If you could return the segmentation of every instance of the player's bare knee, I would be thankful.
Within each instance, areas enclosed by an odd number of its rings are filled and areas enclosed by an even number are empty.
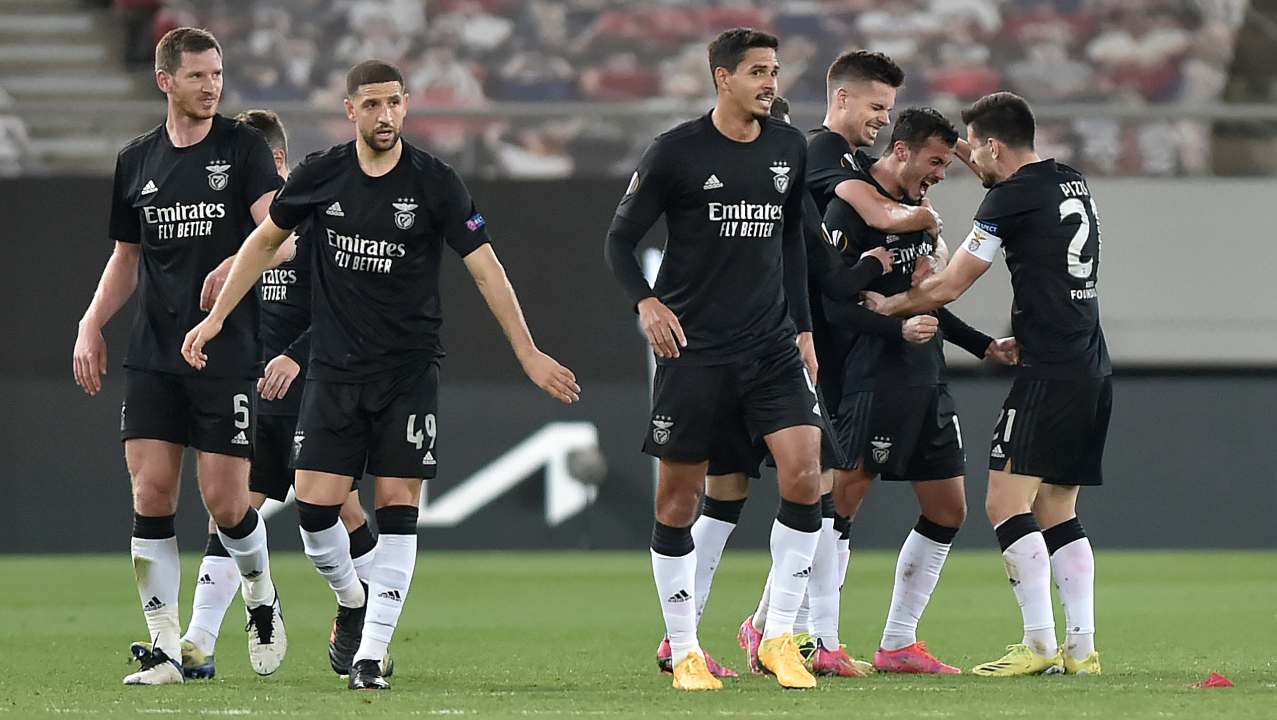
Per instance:
[[[810,504],[818,502],[820,497],[820,472],[818,464],[813,462],[809,464],[804,464],[781,477],[780,484],[780,491],[781,497],[787,500],[804,504]]]
[[[375,505],[377,509],[393,506],[419,506],[422,481],[418,479],[398,478],[376,478],[376,494]],[[345,497],[341,498],[344,512],[346,502],[349,497],[348,491]]]
[[[705,479],[705,495],[710,498],[723,501],[737,501],[746,499],[748,495],[748,478],[743,472],[724,475],[708,475]]]
[[[367,522],[367,516],[359,502],[357,493],[351,493],[341,507],[340,516],[341,521],[348,531],[356,530]]]
[[[144,474],[137,474],[132,477],[134,509],[136,513],[145,516],[162,516],[175,514],[178,506],[179,489],[177,483],[150,477]]]
[[[658,492],[656,507],[656,519],[663,524],[673,527],[687,527],[693,523],[700,508],[702,493],[698,486],[686,484],[670,485],[662,488],[662,492]]]

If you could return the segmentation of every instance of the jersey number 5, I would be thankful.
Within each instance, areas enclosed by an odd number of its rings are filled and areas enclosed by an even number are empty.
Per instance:
[[[1095,262],[1094,257],[1085,261],[1082,260],[1082,254],[1091,232],[1091,223],[1082,200],[1078,198],[1069,198],[1062,202],[1059,208],[1061,223],[1065,222],[1070,216],[1077,215],[1080,220],[1077,230],[1069,244],[1067,252],[1068,264],[1068,271],[1071,276],[1081,279],[1089,279],[1093,277],[1094,266]],[[1094,213],[1094,202],[1092,199],[1092,213]]]

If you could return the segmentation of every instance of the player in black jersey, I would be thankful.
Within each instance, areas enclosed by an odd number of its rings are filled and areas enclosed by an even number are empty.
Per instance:
[[[1111,364],[1099,320],[1098,281],[1101,241],[1095,204],[1084,176],[1072,168],[1038,156],[1034,148],[1035,120],[1027,102],[1012,93],[998,93],[982,98],[964,111],[972,164],[989,191],[977,212],[973,228],[948,267],[906,292],[889,297],[867,296],[867,301],[888,315],[911,315],[954,301],[985,272],[1001,247],[1011,274],[1013,293],[1012,323],[1020,359],[1016,378],[994,430],[986,511],[996,530],[1011,582],[1022,610],[1025,638],[1003,658],[974,668],[977,675],[1001,676],[1045,673],[1096,674],[1101,668],[1094,647],[1094,554],[1075,512],[1079,486],[1101,484],[1101,462],[1112,403]],[[1065,648],[1057,644],[1050,589],[1052,569],[1061,594],[1068,625]]]
[[[357,64],[347,75],[346,113],[356,128],[356,140],[310,155],[291,175],[262,223],[244,243],[209,317],[188,332],[181,351],[192,367],[208,367],[214,360],[203,352],[293,228],[309,220],[314,285],[310,363],[294,444],[297,501],[305,551],[337,595],[339,605],[330,648],[330,661],[349,666],[350,689],[388,689],[381,665],[407,595],[415,563],[417,515],[422,479],[435,476],[441,314],[438,275],[444,243],[460,255],[506,334],[527,375],[547,393],[569,404],[580,397],[573,373],[539,350],[532,339],[512,288],[490,244],[485,222],[458,175],[449,166],[399,138],[408,103],[400,70],[377,60]],[[351,478],[366,471],[376,477],[378,544],[368,589],[359,582],[349,555],[349,536],[339,522],[340,508],[351,492]],[[343,655],[355,637],[359,642],[353,658]]]
[[[781,506],[772,534],[774,585],[761,660],[785,687],[814,687],[793,640],[792,627],[805,587],[820,521],[819,458],[824,420],[804,356],[815,371],[810,343],[802,221],[806,152],[801,132],[768,116],[779,71],[776,37],[741,27],[721,33],[709,46],[709,63],[718,98],[713,111],[660,135],[644,154],[608,231],[605,256],[636,311],[658,358],[651,426],[643,450],[661,459],[652,544],[653,569],[670,642],[675,688],[716,689],[722,685],[707,669],[695,631],[695,553],[690,528],[697,512],[709,460],[718,454],[724,430],[742,422],[755,439],[764,438],[779,468]],[[655,289],[646,282],[633,252],[638,242],[663,213],[670,231]]]
[[[165,123],[125,145],[117,158],[109,232],[115,246],[93,299],[80,322],[74,353],[75,380],[91,395],[98,393],[107,363],[101,328],[138,289],[138,305],[125,362],[125,402],[121,410],[121,433],[133,488],[134,512],[132,555],[141,602],[154,648],[141,654],[141,669],[125,678],[125,684],[162,684],[182,682],[178,599],[180,568],[174,528],[183,446],[197,449],[198,480],[205,504],[217,528],[217,537],[238,566],[248,613],[250,664],[260,675],[275,672],[286,650],[286,639],[269,565],[265,529],[247,495],[253,419],[251,395],[259,355],[256,301],[247,303],[225,321],[226,333],[212,348],[219,359],[198,375],[176,357],[184,329],[201,318],[199,299],[205,278],[238,247],[267,209],[281,183],[261,133],[216,114],[222,88],[222,51],[213,35],[195,28],[177,28],[164,35],[156,49],[156,82],[167,97],[168,111]]]
[[[289,463],[304,381],[300,376],[309,354],[310,292],[310,243],[296,242],[295,252],[278,266],[267,271],[257,289],[260,302],[263,377],[258,381],[252,461],[249,482],[250,504],[260,510],[267,498],[282,502],[286,500],[294,479]],[[224,616],[238,589],[238,571],[217,538],[214,525],[198,571],[191,619],[181,642],[183,672],[186,678],[212,678],[215,674],[214,648]],[[341,520],[350,534],[351,557],[359,577],[367,583],[376,544],[357,494],[353,489],[342,508]],[[262,132],[270,148],[277,173],[285,180],[289,175],[286,130],[275,112],[249,109],[234,118]],[[149,644],[137,643],[134,651],[144,651]]]
[[[877,315],[857,303],[828,303],[832,332],[847,349],[837,419],[840,442],[850,467],[838,471],[839,502],[853,520],[875,477],[912,483],[922,514],[900,550],[887,625],[873,663],[878,671],[921,673],[959,673],[958,669],[937,660],[916,637],[917,625],[935,587],[952,542],[965,517],[964,456],[958,419],[945,377],[943,340],[951,341],[977,356],[1012,364],[1013,340],[997,341],[973,329],[945,309],[903,320]],[[864,156],[854,179],[890,201],[917,204],[932,186],[944,179],[959,134],[942,114],[930,108],[908,109],[896,121],[887,153],[877,161]],[[894,255],[893,269],[869,288],[884,295],[903,291],[931,268],[936,240],[925,232],[885,233],[870,227],[852,206],[837,197],[830,202],[823,222],[831,242],[853,257],[872,247],[888,247]]]
[[[705,498],[700,515],[692,525],[692,542],[696,547],[696,627],[700,625],[724,548],[738,521],[747,496],[750,477],[760,477],[767,444],[753,440],[741,421],[718,427],[715,457],[711,457],[705,480]],[[806,243],[808,284],[826,288],[847,300],[858,299],[859,292],[891,265],[891,254],[884,249],[869,250],[855,266],[850,266],[821,236],[819,219],[812,225],[815,209],[811,208],[812,198],[802,198],[807,207],[803,213],[803,233]],[[758,610],[741,623],[738,638],[751,671],[763,673],[758,655],[771,587],[770,579],[764,586]],[[802,637],[807,637],[807,600],[805,596],[794,621],[799,648],[807,655]],[[673,671],[669,638],[664,638],[656,652],[656,663],[662,671]],[[737,678],[737,672],[720,663],[706,651],[705,663],[717,678]],[[777,95],[771,103],[770,115],[789,124],[789,102]],[[821,466],[837,465],[836,447],[826,447]],[[821,552],[818,545],[807,590],[819,575]],[[821,511],[824,517],[831,507],[822,494]],[[827,491],[825,474],[821,474],[821,494]],[[821,517],[821,533],[831,529]],[[816,674],[837,674],[824,671],[815,663]],[[834,659],[828,664],[839,665],[843,659]],[[827,483],[833,483],[830,470]],[[812,306],[813,319],[818,308]]]

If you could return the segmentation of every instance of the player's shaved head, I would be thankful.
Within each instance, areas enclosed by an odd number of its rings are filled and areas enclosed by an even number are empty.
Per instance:
[[[839,56],[831,64],[827,72],[827,87],[831,90],[837,86],[852,82],[880,82],[892,88],[900,88],[904,81],[904,72],[890,57],[880,52],[871,52],[863,50],[847,51]]]
[[[915,151],[922,147],[931,138],[938,138],[947,146],[952,147],[956,144],[959,134],[953,124],[938,111],[929,107],[909,108],[903,111],[896,120],[890,140],[893,145],[897,142],[904,142],[910,149]]]
[[[192,27],[179,27],[166,32],[157,44],[155,51],[155,68],[174,75],[181,66],[183,53],[200,53],[210,50],[215,50],[222,56],[222,48],[214,36],[206,30]]]
[[[982,138],[994,138],[1011,148],[1033,150],[1035,135],[1035,119],[1029,104],[1022,97],[1010,92],[998,92],[983,97],[961,112],[962,121],[970,127],[975,136]]]
[[[253,127],[263,134],[271,150],[281,150],[287,153],[287,141],[286,132],[282,122],[278,115],[273,111],[261,109],[251,109],[238,114],[235,119]]]
[[[708,59],[712,78],[717,68],[724,68],[730,73],[734,73],[751,48],[779,49],[779,41],[776,36],[750,28],[733,28],[718,35],[708,46]]]
[[[353,98],[357,96],[360,87],[364,85],[394,82],[399,83],[402,89],[405,85],[402,73],[396,66],[379,60],[367,60],[354,66],[348,71],[346,79],[347,96]]]

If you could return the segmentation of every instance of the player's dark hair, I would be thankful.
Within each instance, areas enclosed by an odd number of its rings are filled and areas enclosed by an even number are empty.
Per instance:
[[[201,53],[214,48],[222,56],[222,49],[216,38],[208,31],[200,28],[186,27],[179,27],[166,32],[157,44],[155,50],[155,70],[163,70],[172,75],[181,67],[182,53]]]
[[[972,127],[976,136],[995,138],[1011,147],[1033,149],[1035,134],[1035,119],[1029,104],[1021,97],[1011,92],[997,92],[983,97],[962,111],[961,116],[963,122]]]
[[[957,143],[958,132],[951,122],[935,109],[929,107],[907,108],[897,117],[890,139],[891,144],[902,141],[912,150],[920,149],[931,137],[937,137],[951,148]]]
[[[842,83],[858,81],[874,81],[881,82],[893,88],[900,88],[904,81],[904,71],[888,56],[880,52],[872,52],[864,50],[856,50],[842,53],[831,63],[826,75],[827,87],[831,88]]]
[[[346,82],[347,93],[348,97],[354,97],[357,93],[360,86],[367,84],[373,84],[389,82],[398,82],[402,88],[405,84],[402,73],[396,66],[379,60],[367,60],[352,67],[347,73]]]
[[[750,28],[738,27],[721,32],[708,46],[708,58],[712,79],[717,68],[722,67],[732,73],[743,60],[748,50],[754,48],[778,49],[779,41],[776,36]]]
[[[285,129],[279,116],[273,111],[261,109],[251,109],[237,114],[235,119],[259,130],[264,136],[268,144],[272,150],[279,149],[287,153],[287,138]]]

